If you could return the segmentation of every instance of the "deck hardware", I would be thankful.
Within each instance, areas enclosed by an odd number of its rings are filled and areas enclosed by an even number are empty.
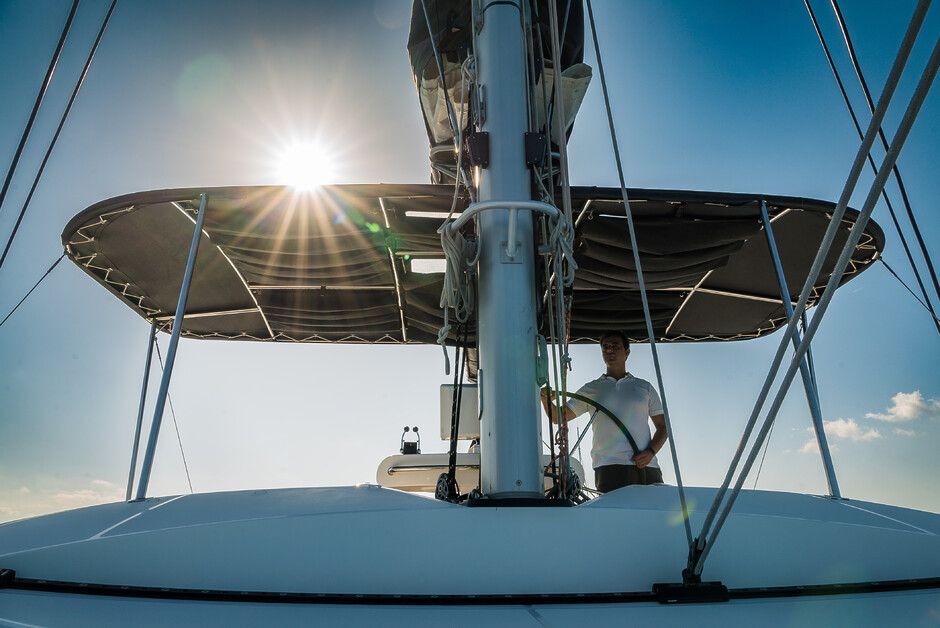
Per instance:
[[[658,583],[653,585],[653,592],[656,596],[658,602],[662,604],[693,603],[727,602],[731,599],[727,587],[720,582],[690,582],[688,583]]]
[[[467,144],[469,153],[470,161],[473,166],[479,166],[484,169],[488,167],[490,161],[489,140],[489,132],[476,132],[467,135]]]
[[[542,162],[545,155],[547,143],[545,135],[541,133],[527,132],[524,135],[526,163],[527,167],[531,167]]]
[[[405,426],[402,433],[400,452],[402,454],[421,454],[420,443],[420,438],[417,425],[412,428]],[[410,431],[413,431],[416,440],[406,440],[406,436]],[[391,475],[391,470],[388,471]]]

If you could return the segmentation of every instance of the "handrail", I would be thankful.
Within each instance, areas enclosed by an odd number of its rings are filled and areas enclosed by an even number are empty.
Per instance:
[[[483,211],[493,209],[506,209],[510,211],[510,217],[509,232],[507,240],[507,254],[511,260],[516,255],[515,239],[517,220],[517,210],[529,210],[543,213],[557,219],[562,214],[557,208],[547,203],[536,201],[510,201],[492,200],[473,203],[452,222],[446,226],[452,233],[457,231],[475,215]]]
[[[390,466],[387,471],[387,475],[408,471],[437,471],[449,468],[447,464],[438,464],[436,465],[400,465]],[[474,465],[457,465],[455,470],[479,470],[480,464]]]

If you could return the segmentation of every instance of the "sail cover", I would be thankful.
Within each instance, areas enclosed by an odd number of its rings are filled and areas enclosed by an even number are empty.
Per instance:
[[[171,329],[202,192],[208,194],[205,221],[181,334],[189,337],[301,342],[385,343],[434,343],[444,319],[439,304],[444,275],[419,271],[421,262],[444,259],[437,230],[453,199],[452,185],[328,185],[310,193],[279,186],[183,189],[140,192],[96,203],[73,218],[63,232],[63,244],[71,260],[147,320],[156,321],[162,330]],[[766,202],[791,299],[795,303],[835,205],[810,199],[723,193],[633,189],[628,191],[657,341],[709,341],[746,339],[768,334],[787,321],[761,215],[760,198]],[[648,340],[630,239],[619,189],[576,187],[571,189],[576,223],[575,257],[578,267],[573,288],[569,342],[592,342],[605,330],[623,330],[635,343]],[[878,225],[870,221],[841,282],[848,281],[877,259],[885,243]],[[820,296],[858,212],[848,210],[815,286],[812,303]],[[460,197],[457,211],[467,207],[468,199]]]
[[[456,152],[454,144],[454,123],[464,130],[472,126],[469,122],[471,95],[464,93],[465,82],[461,67],[471,53],[473,24],[482,22],[482,14],[475,15],[471,3],[454,0],[414,0],[408,44],[408,52],[431,150],[430,155],[432,165],[444,165],[448,169],[456,170]],[[580,0],[553,0],[559,22],[559,61],[564,93],[565,128],[568,135],[590,79],[591,70],[583,64],[584,42],[583,6]],[[537,50],[530,66],[538,74],[546,72],[546,88],[551,92],[552,84],[550,79],[556,71],[552,66],[550,11],[549,0],[539,0],[527,7],[532,13],[533,30],[530,34]],[[547,106],[541,100],[542,92],[540,83],[533,93],[542,107]],[[452,179],[443,178],[432,167],[432,181],[439,182]],[[536,129],[545,133],[544,116],[540,116]]]

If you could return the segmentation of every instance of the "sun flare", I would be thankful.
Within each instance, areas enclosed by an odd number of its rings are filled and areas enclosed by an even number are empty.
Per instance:
[[[332,182],[336,175],[335,159],[331,152],[321,144],[314,142],[295,142],[285,147],[279,156],[276,168],[277,178],[281,184],[288,185],[303,191],[311,191],[322,185]]]

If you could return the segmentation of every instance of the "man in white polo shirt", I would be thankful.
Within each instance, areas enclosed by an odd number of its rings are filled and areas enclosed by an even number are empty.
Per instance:
[[[603,360],[607,368],[605,374],[581,387],[577,394],[593,399],[616,415],[629,432],[639,451],[635,451],[619,426],[602,411],[598,412],[593,424],[593,446],[591,452],[597,490],[603,493],[632,484],[647,484],[662,483],[663,477],[655,456],[665,443],[668,437],[661,400],[655,389],[649,382],[632,376],[624,367],[630,353],[629,340],[620,332],[606,332],[600,339]],[[565,410],[569,421],[582,414],[594,411],[594,407],[580,400],[570,399]],[[543,388],[542,401],[547,414],[549,398]],[[656,432],[651,434],[649,424],[651,420]],[[558,421],[552,412],[553,422]]]

